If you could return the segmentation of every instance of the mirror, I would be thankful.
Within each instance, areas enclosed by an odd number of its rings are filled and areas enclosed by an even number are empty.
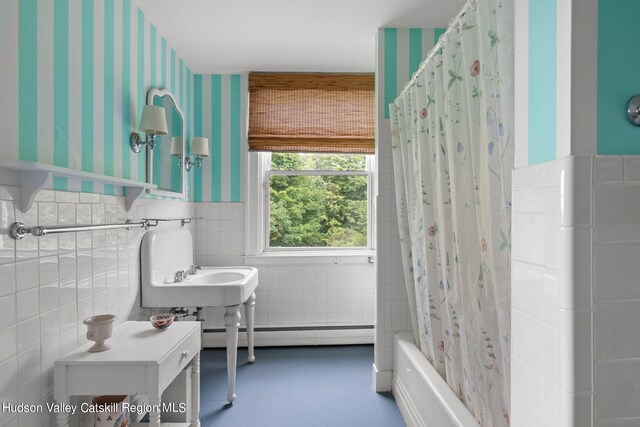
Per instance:
[[[147,181],[158,186],[158,190],[150,190],[151,193],[175,196],[177,192],[182,197],[184,193],[183,177],[181,161],[184,157],[184,147],[180,156],[172,156],[172,138],[180,138],[184,141],[185,133],[184,116],[177,104],[175,96],[169,90],[152,88],[147,94],[147,104],[164,107],[165,111],[168,133],[164,135],[157,135],[154,150],[147,148]],[[174,194],[165,194],[169,192]]]

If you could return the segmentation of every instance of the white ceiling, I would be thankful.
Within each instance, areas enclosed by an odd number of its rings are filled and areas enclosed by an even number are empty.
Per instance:
[[[379,27],[418,28],[446,27],[451,19],[461,10],[466,0],[211,0],[136,0],[148,18],[195,73],[231,73],[248,71],[313,72],[374,72],[375,34]]]

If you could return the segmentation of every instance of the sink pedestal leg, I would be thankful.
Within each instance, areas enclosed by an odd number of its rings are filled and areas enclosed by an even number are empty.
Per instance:
[[[226,341],[228,381],[228,391],[227,400],[232,404],[236,397],[235,390],[237,355],[238,332],[241,316],[239,310],[241,305],[239,305],[225,307],[225,316],[224,316],[226,331]]]
[[[248,351],[248,362],[252,364],[255,360],[254,351],[254,315],[255,301],[256,297],[254,292],[244,303],[245,316],[246,326],[247,339]]]

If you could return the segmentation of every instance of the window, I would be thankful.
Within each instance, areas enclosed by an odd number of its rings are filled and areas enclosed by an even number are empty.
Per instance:
[[[268,195],[265,199],[265,250],[299,248],[313,249],[328,248],[356,248],[365,249],[369,247],[370,231],[370,163],[368,156],[348,154],[272,153],[270,157],[270,168],[265,175],[264,189],[268,189]]]
[[[266,253],[291,255],[291,251],[325,252],[362,252],[372,250],[372,209],[374,149],[374,75],[354,74],[291,74],[251,73],[249,77],[249,120],[248,133],[249,159],[248,170],[246,242],[247,254],[251,256]]]

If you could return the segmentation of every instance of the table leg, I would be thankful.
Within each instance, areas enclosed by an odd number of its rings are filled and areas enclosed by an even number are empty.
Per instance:
[[[56,423],[57,427],[68,427],[69,425],[69,413],[65,411],[61,411],[56,414]],[[58,403],[63,407],[67,407],[65,406],[69,404],[69,399],[68,397],[63,399],[58,400]]]
[[[191,362],[191,427],[200,427],[199,415],[200,409],[200,352],[194,356]]]
[[[139,422],[143,418],[142,414],[140,414],[136,412],[130,412],[129,415],[129,422],[131,423],[135,423]],[[140,394],[136,394],[132,396],[131,395],[130,400],[131,406],[135,407],[141,404],[140,398]]]
[[[227,400],[232,404],[236,397],[235,390],[236,371],[237,359],[237,352],[238,332],[241,316],[239,311],[240,305],[239,305],[225,307],[225,317],[226,335],[228,383],[228,391]]]
[[[149,404],[157,410],[151,410],[149,413],[149,427],[160,427],[161,409],[161,396],[155,397],[149,396]]]
[[[255,360],[254,349],[254,316],[255,302],[256,298],[255,293],[251,293],[253,294],[244,302],[244,306],[246,323],[247,342],[248,348],[248,362],[252,364]]]

